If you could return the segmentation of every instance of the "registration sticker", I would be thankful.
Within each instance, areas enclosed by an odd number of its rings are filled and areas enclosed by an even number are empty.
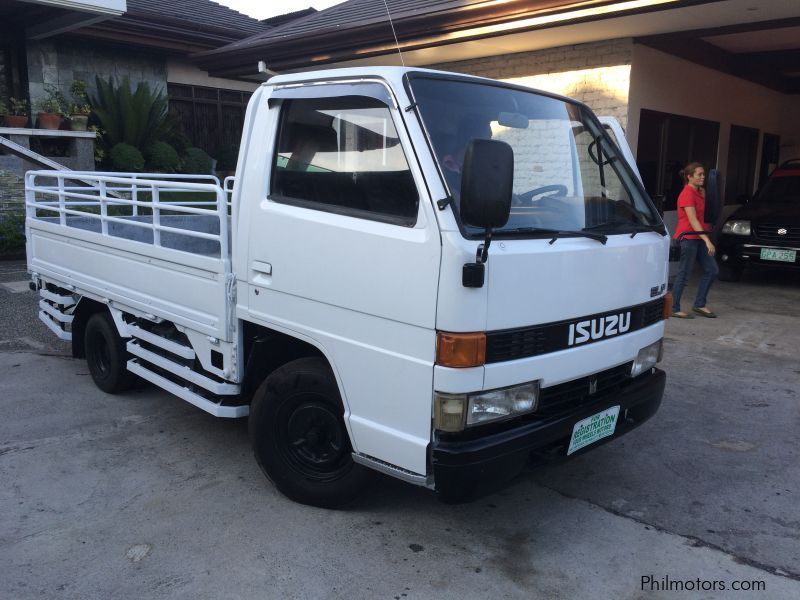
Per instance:
[[[584,447],[613,434],[617,424],[620,406],[615,406],[577,422],[574,426],[570,443],[567,453],[569,455]]]

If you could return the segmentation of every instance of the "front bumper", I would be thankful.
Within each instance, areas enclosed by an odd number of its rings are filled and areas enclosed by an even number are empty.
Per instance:
[[[455,436],[435,436],[432,446],[432,460],[435,488],[441,499],[448,502],[467,501],[497,489],[516,475],[531,461],[548,460],[557,457],[565,457],[575,423],[613,406],[620,406],[619,418],[614,434],[598,441],[572,454],[576,456],[627,433],[650,418],[659,409],[665,386],[666,374],[658,368],[637,378],[620,390],[608,393],[567,413],[531,421],[517,427],[474,439],[459,439]]]
[[[726,265],[735,269],[739,269],[750,266],[783,269],[800,269],[800,249],[796,245],[786,244],[776,244],[756,241],[751,237],[743,236],[721,235],[718,241],[716,254],[720,265]],[[786,262],[761,259],[761,248],[768,248],[782,250],[796,250],[798,258],[793,262]]]

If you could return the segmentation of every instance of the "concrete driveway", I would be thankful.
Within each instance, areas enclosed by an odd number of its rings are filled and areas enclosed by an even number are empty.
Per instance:
[[[800,437],[800,281],[788,276],[749,276],[739,284],[716,283],[709,300],[721,318],[668,321],[664,366],[669,376],[663,407],[651,421],[628,436],[562,465],[528,472],[503,491],[472,504],[453,506],[440,504],[430,492],[382,477],[360,503],[346,511],[325,511],[295,504],[283,498],[261,474],[251,454],[244,421],[218,420],[149,386],[115,397],[95,389],[84,362],[70,359],[67,350],[36,318],[36,295],[25,290],[24,264],[0,262],[0,598],[393,598],[800,598]]]

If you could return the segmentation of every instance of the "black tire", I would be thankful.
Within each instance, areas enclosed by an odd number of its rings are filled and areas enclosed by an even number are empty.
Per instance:
[[[741,279],[743,271],[743,267],[736,267],[725,264],[719,264],[719,272],[717,277],[720,281],[731,282],[737,282]]]
[[[126,365],[129,355],[126,350],[124,341],[119,335],[111,317],[107,311],[91,315],[85,327],[84,343],[86,359],[91,376],[98,388],[105,392],[112,394],[118,393],[130,388],[134,380],[133,374],[127,371]]]
[[[371,476],[370,469],[353,462],[352,449],[343,418],[344,411],[336,381],[327,363],[319,358],[304,358],[287,363],[268,376],[254,395],[249,414],[249,432],[256,459],[263,472],[284,495],[299,503],[326,508],[341,507],[354,501],[366,487]]]

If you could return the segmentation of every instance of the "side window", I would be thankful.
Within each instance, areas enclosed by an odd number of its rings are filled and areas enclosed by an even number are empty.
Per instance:
[[[271,199],[280,202],[298,204],[311,208],[411,226],[416,222],[419,196],[388,107],[378,100],[368,97],[349,96],[334,98],[288,100],[283,102],[271,187]]]

